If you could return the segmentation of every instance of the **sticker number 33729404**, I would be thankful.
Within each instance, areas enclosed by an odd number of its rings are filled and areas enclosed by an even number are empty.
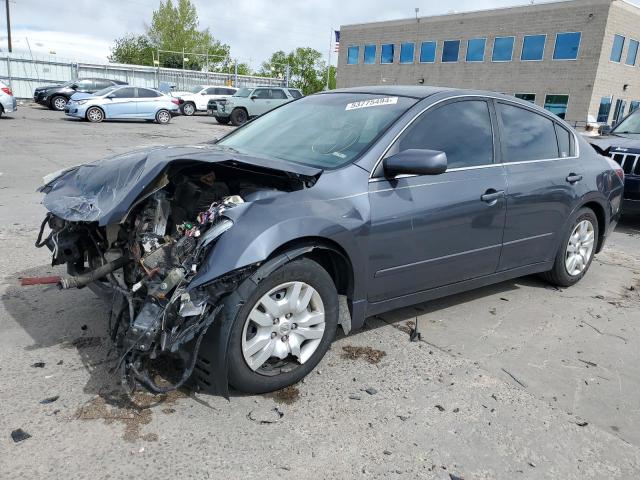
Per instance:
[[[347,111],[378,106],[391,105],[397,104],[398,100],[398,97],[384,97],[360,101],[347,104],[345,110]]]

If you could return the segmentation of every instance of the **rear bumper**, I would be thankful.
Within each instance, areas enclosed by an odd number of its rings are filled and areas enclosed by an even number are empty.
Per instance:
[[[636,215],[640,214],[640,200],[624,199],[623,204],[622,210],[623,214],[627,214]]]
[[[16,111],[17,109],[17,101],[15,97],[13,96],[9,96],[7,95],[6,97],[2,97],[0,100],[4,113],[12,113]]]
[[[625,183],[622,210],[624,214],[635,214],[640,213],[640,176],[633,175],[625,177]]]

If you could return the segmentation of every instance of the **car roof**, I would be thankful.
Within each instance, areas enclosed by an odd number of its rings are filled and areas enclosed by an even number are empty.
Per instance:
[[[501,98],[512,101],[514,97],[500,93],[482,90],[460,89],[436,86],[395,85],[387,86],[368,86],[337,89],[326,92],[320,92],[329,94],[334,93],[355,93],[412,97],[418,99],[423,99],[436,94],[448,94],[451,96],[469,95],[488,96],[497,98]]]
[[[105,78],[91,77],[82,77],[84,78],[79,78],[75,81],[90,80],[94,80],[109,81],[114,83],[118,85],[128,85],[126,81]]]

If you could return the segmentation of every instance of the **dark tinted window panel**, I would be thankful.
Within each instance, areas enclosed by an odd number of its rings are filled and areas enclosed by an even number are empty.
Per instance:
[[[253,92],[252,97],[254,96],[258,98],[259,99],[270,99],[269,89],[257,89]]]
[[[271,98],[274,99],[286,99],[288,98],[283,90],[279,89],[272,89],[271,92]]]
[[[598,113],[597,122],[600,123],[607,123],[609,120],[611,110],[612,102],[612,97],[603,97],[601,100]]]
[[[515,106],[499,103],[498,110],[502,125],[502,141],[506,162],[514,162],[558,158],[558,144],[555,131],[554,122],[543,116],[523,108]]]
[[[555,60],[573,60],[577,59],[581,40],[581,32],[572,32],[570,33],[560,33],[556,35],[556,40],[553,58]]]
[[[434,41],[426,41],[421,43],[420,60],[421,63],[434,63],[436,58],[436,49],[437,43]]]
[[[300,91],[292,89],[290,89],[289,92],[294,99],[302,98],[303,95],[302,95]]]
[[[620,62],[622,58],[622,54],[624,46],[626,40],[623,36],[616,34],[614,38],[612,49],[610,57],[610,60],[614,62]]]
[[[447,155],[449,169],[485,165],[493,163],[493,141],[492,128],[488,104],[484,101],[471,100],[451,103],[425,113],[415,122],[401,139],[399,145],[399,151],[410,149],[426,149],[444,151]]]
[[[393,63],[394,57],[394,45],[392,44],[385,44],[381,46],[381,63],[385,64],[389,64]]]
[[[135,92],[136,89],[133,87],[124,87],[126,88],[121,88],[115,91],[112,95],[116,98],[135,98],[136,93]]]
[[[347,63],[348,64],[358,64],[359,56],[359,47],[357,46],[352,46],[348,48]]]
[[[635,40],[630,40],[629,45],[626,61],[626,65],[633,66],[637,65],[636,64],[637,59],[639,44],[639,42]]]
[[[513,55],[514,41],[514,37],[496,37],[494,41],[494,45],[492,57],[492,61],[497,62],[508,62],[512,60]]]
[[[407,64],[414,63],[415,49],[415,43],[408,42],[401,44],[400,63]]]
[[[522,93],[516,93],[514,96],[519,99],[527,101],[533,103],[535,103],[536,98],[536,94]]]
[[[137,96],[140,98],[151,98],[158,97],[161,95],[157,92],[149,89],[143,88],[138,88]]]
[[[555,124],[557,138],[560,157],[564,158],[572,156],[571,141],[571,135],[569,131],[557,124]]]
[[[366,45],[364,48],[364,64],[375,64],[376,62],[376,57],[377,49],[376,45]]]
[[[483,62],[485,53],[486,42],[486,38],[469,39],[467,45],[466,62]]]
[[[445,41],[443,45],[442,60],[443,63],[453,62],[457,62],[459,58],[460,42],[459,40],[453,40],[449,41]]]
[[[549,111],[561,118],[564,119],[566,118],[566,113],[568,108],[569,96],[567,95],[547,95],[545,98],[544,108]]]
[[[528,36],[524,36],[523,43],[521,58],[522,61],[539,61],[543,60],[546,40],[546,35],[532,35]]]

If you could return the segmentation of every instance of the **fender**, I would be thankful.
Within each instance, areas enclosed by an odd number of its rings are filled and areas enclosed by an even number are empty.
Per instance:
[[[609,224],[611,220],[611,216],[610,207],[607,206],[606,200],[601,192],[591,191],[582,196],[564,222],[562,232],[566,232],[570,222],[571,222],[578,210],[582,208],[589,203],[596,203],[603,209],[605,216],[605,223],[603,231],[599,231],[598,247],[596,250],[596,254],[600,251],[607,233],[606,228]],[[557,252],[564,235],[564,234],[556,236],[558,239],[556,243],[554,251]]]

